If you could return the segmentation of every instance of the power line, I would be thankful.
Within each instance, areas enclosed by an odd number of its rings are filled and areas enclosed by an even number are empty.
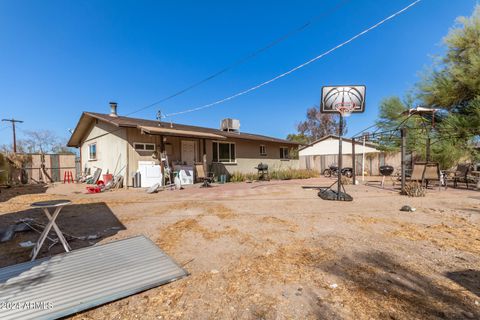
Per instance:
[[[174,113],[167,114],[163,117],[170,117],[200,110],[228,101],[260,88],[281,78],[302,68],[327,55],[333,52],[358,38],[388,21],[394,18],[410,8],[423,0],[416,0],[407,6],[384,19],[368,28],[345,41],[329,50],[310,60],[294,68],[271,79],[253,87],[228,97],[209,104],[194,108]],[[115,132],[122,128],[118,128],[111,131],[96,137],[93,137],[85,141],[85,142],[93,140],[101,136]],[[127,116],[138,111],[135,111],[126,115]]]
[[[321,54],[269,80],[263,82],[257,85],[227,97],[208,104],[193,108],[182,111],[171,113],[165,116],[170,117],[178,115],[192,112],[197,111],[211,107],[239,97],[256,90],[271,83],[292,73],[312,63],[337,50],[369,32],[375,29],[383,24],[388,21],[396,17],[405,11],[422,1],[423,0],[416,0],[407,6],[382,20],[379,22],[359,33],[345,41]]]
[[[292,36],[304,30],[315,22],[328,15],[330,15],[335,12],[342,8],[342,7],[351,0],[343,0],[330,10],[318,15],[311,20],[305,23],[299,27],[290,31],[283,35],[275,39],[262,48],[256,50],[234,62],[220,70],[201,80],[196,82],[177,92],[161,99],[146,106],[127,114],[127,116],[132,114],[137,113],[150,108],[161,103],[171,99],[184,93],[208,81],[213,79],[230,70],[240,65],[245,63],[278,44],[286,40]]]

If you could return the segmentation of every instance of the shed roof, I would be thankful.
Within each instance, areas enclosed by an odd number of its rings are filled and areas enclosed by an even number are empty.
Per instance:
[[[333,139],[339,140],[339,136],[335,135],[327,135],[323,137],[314,141],[307,145],[305,145],[299,148],[299,150],[302,150],[312,146],[316,144],[326,140]],[[365,146],[366,146],[377,149],[378,146],[374,144],[367,142],[366,141]],[[353,141],[352,139],[346,138],[343,137],[342,140],[347,142],[352,143]],[[355,145],[363,145],[363,144],[362,140],[358,140],[357,138]]]

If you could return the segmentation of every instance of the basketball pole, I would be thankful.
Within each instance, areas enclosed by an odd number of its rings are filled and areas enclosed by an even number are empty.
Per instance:
[[[340,200],[341,189],[342,185],[341,179],[342,177],[342,172],[341,174],[343,163],[342,147],[343,133],[343,124],[344,118],[343,120],[343,115],[340,111],[339,128],[339,151],[338,166],[338,170],[337,195],[337,200]]]

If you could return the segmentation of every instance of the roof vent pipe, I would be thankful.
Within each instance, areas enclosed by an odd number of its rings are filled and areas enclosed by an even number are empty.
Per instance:
[[[110,105],[111,110],[110,115],[112,117],[118,117],[117,110],[117,103],[115,102],[111,102],[109,103]]]

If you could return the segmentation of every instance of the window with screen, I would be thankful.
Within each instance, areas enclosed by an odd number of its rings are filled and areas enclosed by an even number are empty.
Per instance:
[[[235,143],[221,142],[213,142],[213,162],[228,163],[235,163],[236,161],[236,156]]]
[[[94,143],[89,145],[89,160],[96,160],[97,158],[97,150],[96,143]]]
[[[151,143],[134,143],[134,149],[138,151],[155,151],[155,144]]]
[[[289,159],[289,151],[288,147],[280,147],[280,159]]]
[[[261,156],[265,156],[267,155],[266,146],[264,145],[260,145],[260,154]]]

